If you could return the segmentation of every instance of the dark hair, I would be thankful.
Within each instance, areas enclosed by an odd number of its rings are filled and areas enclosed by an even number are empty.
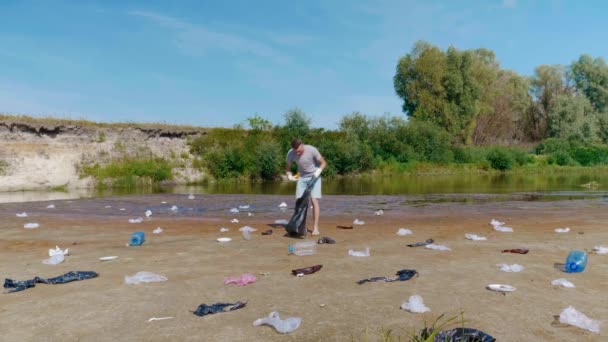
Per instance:
[[[293,138],[291,143],[291,147],[294,149],[298,148],[302,143],[302,141],[298,138]]]

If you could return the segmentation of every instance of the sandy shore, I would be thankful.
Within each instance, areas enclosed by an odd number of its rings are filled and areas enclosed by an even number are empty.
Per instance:
[[[94,279],[59,285],[42,285],[17,293],[0,295],[0,323],[3,339],[21,341],[95,341],[102,340],[139,341],[333,341],[358,340],[366,327],[372,335],[382,327],[392,329],[403,339],[440,315],[455,316],[463,309],[467,326],[482,330],[502,341],[599,341],[608,339],[608,327],[597,334],[573,327],[554,324],[554,317],[571,304],[589,317],[603,321],[608,318],[608,255],[590,254],[588,268],[581,274],[566,274],[556,269],[571,249],[589,250],[596,245],[608,245],[608,203],[598,199],[548,202],[507,201],[495,202],[408,204],[402,196],[326,196],[323,200],[322,236],[335,238],[337,245],[319,245],[317,255],[302,257],[287,255],[287,245],[296,241],[284,236],[284,230],[268,226],[278,219],[289,219],[291,211],[281,212],[277,205],[284,201],[294,206],[291,196],[201,195],[192,200],[174,194],[118,197],[52,202],[57,208],[47,209],[48,202],[0,203],[0,277],[22,280],[36,276],[52,277],[74,270],[95,270],[100,276]],[[278,310],[282,317],[299,316],[304,321],[296,332],[282,336],[267,326],[253,328],[252,321]],[[198,318],[190,312],[203,303],[230,302],[247,301],[245,309]],[[357,284],[356,280],[374,276],[390,276],[404,267],[416,269],[420,276],[406,282]],[[126,286],[124,276],[145,270],[167,276],[168,282]],[[414,294],[421,295],[431,312],[415,315],[399,309],[402,302]],[[70,248],[71,255],[60,266],[43,265],[48,247]],[[223,284],[224,278],[248,272],[257,275],[258,282],[242,287]],[[444,252],[405,246],[429,238],[452,249]],[[147,240],[142,247],[126,247],[131,231],[145,230]],[[320,272],[299,278],[291,275],[291,270],[322,263]],[[505,295],[484,289],[491,282],[515,286],[517,291]],[[492,218],[500,219],[515,230],[512,234],[493,231],[489,223]],[[526,269],[518,274],[498,271],[497,263],[519,263]],[[251,241],[242,240],[238,229],[246,224],[258,229]],[[348,248],[360,249],[371,247],[371,258],[348,257]],[[556,278],[566,278],[576,285],[575,289],[555,288],[549,283]],[[253,215],[229,213],[230,208],[249,203]],[[127,219],[142,216],[150,208],[154,215],[140,224],[128,224]],[[336,225],[350,225],[356,217],[367,222],[350,230],[336,229]],[[505,248],[530,248],[528,255],[500,253]],[[488,241],[468,241],[464,237],[465,232],[486,236]],[[395,231],[402,226],[414,230],[412,236],[397,236]],[[39,229],[23,229],[26,222],[39,222]],[[117,254],[118,260],[102,262],[97,258]],[[571,232],[559,235],[552,230],[570,226]],[[215,241],[222,235],[234,240],[222,245]],[[175,317],[169,320],[148,322],[149,317]],[[267,228],[275,231],[270,237],[258,234]],[[165,231],[157,235],[150,233],[159,225]],[[26,211],[28,218],[17,218],[14,213]],[[373,216],[376,209],[384,209],[384,216]],[[175,213],[168,210],[173,204],[181,208]],[[220,235],[219,227],[231,229]],[[235,216],[241,223],[229,223]]]

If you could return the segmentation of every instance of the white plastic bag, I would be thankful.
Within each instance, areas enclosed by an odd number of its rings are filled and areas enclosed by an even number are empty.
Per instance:
[[[284,202],[283,202],[277,206],[280,208],[286,208],[289,206]]]
[[[430,309],[424,305],[422,297],[418,295],[414,295],[410,297],[408,301],[403,302],[400,309],[405,310],[414,313],[422,313],[430,311]]]
[[[143,222],[143,218],[139,217],[135,219],[129,219],[128,222],[131,223],[139,223]]]
[[[577,311],[573,306],[569,306],[569,307],[563,310],[560,315],[559,322],[571,325],[596,333],[600,333],[600,321],[591,319],[581,312]]]
[[[239,220],[235,218],[234,218],[229,222],[234,223],[239,223]]]
[[[53,204],[49,204],[46,208],[50,209],[54,209],[55,207],[55,205]]]
[[[152,231],[154,235],[155,234],[159,234],[163,232],[163,229],[160,227],[158,227]]]
[[[68,255],[69,253],[69,249],[62,250],[62,249],[57,246],[56,247],[55,249],[49,249],[49,256],[51,256],[51,257],[58,254],[64,255]]]
[[[24,223],[24,228],[28,229],[32,229],[39,228],[40,225],[37,223],[26,223],[25,225]]]
[[[513,232],[513,228],[509,227],[498,226],[494,226],[494,230],[501,232]]]
[[[169,209],[172,211],[178,211],[178,207],[175,205],[174,205]]]
[[[353,249],[349,249],[348,254],[349,256],[362,257],[369,257],[370,255],[370,250],[368,246],[365,250],[366,251],[354,251]]]
[[[479,236],[475,234],[465,234],[465,238],[469,240],[478,241],[483,241],[487,240],[487,238],[482,236]]]
[[[568,288],[575,288],[575,285],[569,281],[563,278],[559,278],[552,281],[551,284],[555,286],[560,286]]]
[[[245,226],[240,228],[239,227],[239,231],[243,232],[245,231],[250,232],[254,232],[258,230],[249,226]]]
[[[168,278],[164,276],[145,271],[141,271],[139,272],[138,272],[132,276],[125,276],[125,283],[128,284],[151,283],[149,282],[163,282],[168,280]]]
[[[290,333],[296,330],[300,325],[302,321],[302,318],[296,317],[290,317],[283,320],[280,319],[279,313],[275,311],[270,313],[267,317],[261,318],[253,322],[253,326],[255,327],[266,324],[275,328],[277,332],[284,334]]]
[[[355,219],[353,222],[354,225],[364,225],[365,223],[366,222],[358,219]]]
[[[403,236],[408,235],[414,234],[413,233],[410,229],[404,228],[399,228],[398,232],[397,230],[397,235]]]
[[[595,246],[593,250],[598,254],[608,254],[608,247],[602,246]]]
[[[44,260],[43,261],[44,264],[51,265],[56,265],[63,262],[65,259],[64,254],[60,254],[55,254],[49,258]]]
[[[376,211],[373,213],[377,216],[382,216],[384,214],[383,209],[382,211],[381,209]]]
[[[555,232],[560,233],[566,233],[570,231],[570,228],[566,227],[567,228],[558,228],[554,229]]]
[[[239,209],[235,208],[231,208],[230,211],[230,213],[237,214],[235,213],[239,213]]]
[[[498,267],[500,267],[500,270],[506,272],[519,272],[525,269],[524,268],[522,265],[516,264],[509,265],[507,264],[497,264]]]
[[[23,213],[16,213],[16,216],[21,218],[26,217],[28,216],[26,212],[21,212]]]
[[[149,210],[148,209],[145,213],[146,218],[147,217],[150,217],[152,214],[153,213]]]
[[[450,251],[452,250],[448,247],[442,245],[432,244],[429,244],[425,245],[425,248],[430,249],[442,251]]]
[[[220,232],[225,233],[223,232],[227,232],[230,230],[227,228],[222,227],[221,229],[220,227]]]

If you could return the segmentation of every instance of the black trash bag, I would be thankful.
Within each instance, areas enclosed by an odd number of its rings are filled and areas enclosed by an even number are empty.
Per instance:
[[[46,278],[36,277],[29,280],[17,281],[11,279],[5,278],[4,288],[9,289],[13,289],[7,292],[8,293],[16,292],[26,290],[24,289],[35,287],[35,283],[54,284],[60,284],[67,283],[72,281],[76,281],[89,279],[97,277],[99,275],[93,271],[72,271],[57,277],[45,279]]]
[[[237,301],[236,303],[217,303],[209,305],[205,304],[201,304],[195,311],[192,311],[192,313],[198,316],[204,316],[210,314],[232,311],[242,308],[246,306],[246,302]]]
[[[320,177],[313,177],[312,181],[308,185],[303,194],[302,197],[298,198],[296,202],[294,214],[288,223],[285,227],[286,231],[291,235],[307,236],[306,220],[308,209],[310,205],[311,196],[311,192],[317,181]]]
[[[434,342],[494,342],[497,340],[495,338],[482,331],[476,329],[470,328],[454,328],[456,329],[446,330],[442,331],[435,335]],[[421,331],[421,337],[426,339],[429,338],[432,333],[431,329],[426,328]]]

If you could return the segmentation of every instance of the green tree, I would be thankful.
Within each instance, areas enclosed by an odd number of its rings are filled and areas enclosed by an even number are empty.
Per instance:
[[[562,94],[556,97],[548,113],[547,122],[547,133],[548,137],[568,139],[576,139],[582,141],[590,141],[597,140],[597,119],[590,103],[586,97],[581,94],[571,95]]]
[[[608,67],[603,58],[598,58],[594,59],[588,55],[582,55],[578,60],[572,63],[571,70],[576,88],[582,92],[588,99],[597,112],[606,112],[608,109]]]

